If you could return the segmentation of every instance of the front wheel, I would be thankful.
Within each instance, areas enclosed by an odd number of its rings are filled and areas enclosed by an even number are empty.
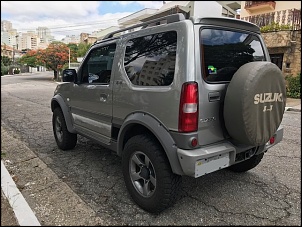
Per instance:
[[[68,131],[63,113],[61,109],[60,108],[56,108],[53,112],[52,125],[53,123],[53,131],[56,142],[59,148],[63,150],[67,150],[72,149],[76,146],[77,140],[77,134],[71,133]]]
[[[178,190],[181,183],[181,176],[174,174],[172,171],[167,158],[162,147],[152,136],[142,135],[138,135],[129,139],[125,146],[122,156],[122,165],[125,184],[133,200],[143,209],[151,213],[158,213],[169,207],[175,202],[178,194]]]

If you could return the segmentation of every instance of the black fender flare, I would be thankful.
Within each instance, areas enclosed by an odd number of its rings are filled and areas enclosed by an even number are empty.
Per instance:
[[[56,105],[55,106],[56,102],[60,107],[63,113],[65,120],[67,128],[70,133],[76,133],[75,128],[74,130],[73,124],[72,117],[68,107],[61,96],[58,94],[51,99],[51,109],[53,112]]]
[[[178,158],[177,151],[177,147],[172,137],[164,125],[157,119],[148,114],[141,112],[136,112],[127,116],[120,130],[118,135],[117,154],[121,157],[123,150],[123,146],[125,135],[130,127],[134,125],[141,125],[147,128],[155,136],[162,146],[168,158],[172,171],[176,174],[180,175],[184,175],[180,164]]]

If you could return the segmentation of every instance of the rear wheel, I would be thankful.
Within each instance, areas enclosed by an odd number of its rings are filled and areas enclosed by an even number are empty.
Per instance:
[[[125,146],[122,157],[122,165],[125,183],[130,195],[135,202],[146,211],[153,213],[158,213],[169,207],[175,202],[181,182],[181,176],[174,174],[171,169],[169,162],[160,144],[152,137],[145,135],[138,135],[129,139]]]
[[[231,171],[236,172],[245,172],[254,168],[260,163],[264,155],[264,153],[260,153],[262,154],[252,156],[250,159],[244,161],[237,164],[233,165],[229,167],[228,167]]]
[[[71,133],[68,131],[63,113],[61,109],[60,108],[56,108],[53,112],[52,125],[53,123],[53,131],[56,142],[59,148],[63,150],[67,150],[72,149],[76,146],[77,140],[77,134]]]

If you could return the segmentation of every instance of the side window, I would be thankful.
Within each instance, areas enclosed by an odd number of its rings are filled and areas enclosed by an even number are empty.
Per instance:
[[[105,46],[99,47],[92,50],[88,56],[88,57],[83,66],[82,71],[82,76],[81,81],[84,83],[96,83],[109,84],[110,82],[112,66],[113,61],[116,48],[116,44],[111,44]]]
[[[130,81],[135,85],[146,86],[168,86],[173,82],[175,69],[175,63],[177,43],[177,33],[174,31],[168,31],[170,32],[159,33],[129,40],[126,47],[126,51],[124,61],[124,65],[125,69]]]

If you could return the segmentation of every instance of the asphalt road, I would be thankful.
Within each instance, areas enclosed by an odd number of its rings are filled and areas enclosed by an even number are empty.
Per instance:
[[[121,159],[112,152],[91,141],[79,136],[78,143],[74,150],[65,152],[58,149],[53,136],[51,121],[52,113],[50,107],[50,101],[57,84],[51,80],[53,75],[49,72],[36,74],[1,77],[1,150],[6,153],[3,158],[9,171],[13,175],[20,190],[42,225],[246,225],[288,225],[301,226],[301,112],[285,112],[282,124],[285,129],[283,141],[268,151],[259,166],[245,174],[236,174],[227,170],[222,170],[196,179],[188,177],[183,177],[183,183],[182,194],[174,206],[158,215],[152,215],[140,209],[130,198],[124,184],[121,167]]]

